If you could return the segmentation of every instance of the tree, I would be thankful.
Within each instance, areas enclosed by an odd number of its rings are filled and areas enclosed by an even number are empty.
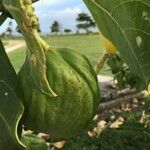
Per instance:
[[[12,37],[13,27],[13,25],[11,21],[8,23],[8,26],[6,30],[6,35],[7,33],[8,37]]]
[[[60,31],[60,25],[58,21],[54,21],[51,27],[51,32],[54,33],[58,34]]]
[[[82,30],[81,29],[85,30],[87,34],[90,32],[90,28],[97,26],[95,24],[95,23],[91,17],[92,16],[87,15],[89,14],[84,13],[80,13],[79,15],[78,13],[78,16],[76,20],[78,21],[76,22],[79,22],[77,25],[78,30]]]
[[[67,34],[71,33],[73,31],[70,29],[64,29],[64,32]]]

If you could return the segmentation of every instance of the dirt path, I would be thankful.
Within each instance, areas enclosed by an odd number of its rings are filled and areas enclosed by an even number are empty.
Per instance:
[[[22,40],[12,40],[8,41],[8,43],[5,47],[7,53],[11,52],[24,46],[25,46],[25,42]]]
[[[5,42],[9,42],[8,43],[5,47],[7,53],[14,51],[20,48],[25,46],[25,42],[22,40],[10,40]],[[97,76],[98,78],[99,83],[110,83],[110,85],[113,81],[113,78],[109,76],[99,75]]]

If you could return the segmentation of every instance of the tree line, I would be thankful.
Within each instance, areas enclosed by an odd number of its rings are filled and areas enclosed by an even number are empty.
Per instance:
[[[88,34],[93,31],[91,29],[96,27],[96,25],[92,17],[86,13],[81,13],[79,14],[78,15],[76,19],[77,23],[76,28],[77,26],[77,30],[76,33],[79,34],[81,30],[82,31],[85,31],[87,35]],[[51,33],[58,34],[61,32],[61,25],[58,21],[54,21],[50,28],[51,29]],[[72,31],[72,30],[67,28],[63,30],[65,31],[63,32],[67,33],[71,33]]]
[[[90,34],[88,33],[93,32],[93,29],[95,29],[96,25],[93,19],[89,14],[82,12],[83,13],[79,13],[76,19],[77,24],[76,25],[76,34],[80,34],[81,32],[85,32],[86,34]],[[55,20],[50,27],[50,32],[53,34],[57,35],[62,33],[63,32],[66,34],[68,34],[72,33],[72,29],[68,28],[65,28],[63,31],[60,23],[58,22],[60,21]],[[2,33],[1,36],[13,37],[13,24],[11,20],[8,24],[8,25],[5,32]],[[15,30],[17,33],[21,33],[21,31],[18,26],[17,26]],[[38,31],[41,32],[41,28],[39,27]]]

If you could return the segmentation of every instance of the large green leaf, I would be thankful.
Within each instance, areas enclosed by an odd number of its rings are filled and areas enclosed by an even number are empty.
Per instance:
[[[19,121],[23,113],[23,107],[20,100],[20,95],[21,91],[19,90],[21,89],[20,86],[17,76],[10,62],[4,49],[2,42],[0,40],[0,149],[15,150],[19,147],[20,150],[23,146],[19,140],[18,135],[18,127]]]
[[[0,149],[3,150],[20,150],[24,148],[23,144],[19,141],[18,132],[18,125],[23,112],[23,107],[20,101],[14,92],[5,82],[1,81],[0,82]]]
[[[4,9],[4,8],[2,4],[2,0],[0,0],[0,11],[1,13]]]
[[[7,14],[6,13],[2,13],[0,16],[0,27],[2,25],[7,18]]]
[[[15,150],[16,149],[17,150],[16,144],[14,142],[10,134],[4,121],[0,115],[0,149],[3,150],[5,149],[10,150]],[[7,144],[7,148],[6,146]]]
[[[120,53],[132,71],[134,73],[142,79],[146,87],[149,83],[150,79],[150,0],[84,0],[85,3],[89,9],[93,16],[99,28],[103,35],[107,37],[118,49]]]
[[[18,78],[15,71],[10,62],[4,48],[2,43],[0,39],[0,81],[4,81],[5,82],[13,89],[14,89],[15,92],[18,97],[19,97],[21,92],[20,89],[21,89],[20,86],[18,79]]]

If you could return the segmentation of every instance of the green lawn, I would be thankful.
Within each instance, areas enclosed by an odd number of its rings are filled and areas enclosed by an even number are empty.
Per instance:
[[[70,48],[82,53],[82,54],[86,55],[92,64],[94,66],[98,58],[101,56],[102,52],[102,45],[101,43],[98,35],[70,35],[66,36],[48,36],[43,38],[51,45],[55,47],[60,47],[64,48],[65,47]],[[22,48],[17,50],[10,53],[9,54],[10,59],[12,62],[17,72],[19,71],[24,61],[25,57],[25,47]],[[106,65],[103,70],[102,69],[101,74],[110,74]]]

